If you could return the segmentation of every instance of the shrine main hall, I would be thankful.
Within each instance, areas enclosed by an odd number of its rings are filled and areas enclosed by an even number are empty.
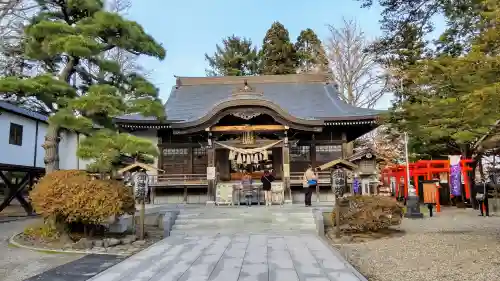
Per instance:
[[[321,74],[209,77],[177,77],[176,82],[165,105],[166,121],[134,114],[118,117],[115,121],[123,130],[149,139],[158,145],[160,156],[154,161],[158,171],[152,174],[151,184],[154,188],[154,203],[198,203],[227,201],[231,187],[238,183],[245,172],[249,172],[257,186],[264,171],[269,169],[276,177],[273,188],[284,190],[284,202],[295,202],[304,201],[301,194],[303,173],[309,165],[317,167],[333,160],[348,158],[352,153],[352,147],[348,143],[376,128],[381,111],[356,107],[348,104],[341,98],[336,84],[329,80],[329,76]],[[334,199],[326,176],[323,182],[320,176],[318,199],[326,202]]]

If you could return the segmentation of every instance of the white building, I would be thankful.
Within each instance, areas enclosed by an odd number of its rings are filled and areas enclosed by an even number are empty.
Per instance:
[[[44,115],[19,107],[0,100],[0,171],[10,170],[13,171],[16,169],[20,171],[35,170],[43,170],[45,165],[44,162],[44,156],[45,152],[42,146],[43,144],[48,125],[47,121],[48,117]],[[77,158],[76,153],[80,138],[84,137],[82,134],[63,130],[61,133],[61,140],[59,145],[60,165],[60,169],[85,169],[88,162]]]

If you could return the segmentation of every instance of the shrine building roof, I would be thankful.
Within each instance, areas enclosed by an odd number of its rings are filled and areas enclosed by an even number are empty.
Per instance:
[[[374,120],[384,111],[356,107],[348,104],[342,100],[335,84],[330,82],[327,75],[321,74],[293,74],[291,75],[271,75],[239,77],[235,76],[213,77],[177,77],[176,82],[165,105],[167,123],[181,123],[194,122],[227,107],[264,106],[280,111],[288,116],[305,121],[365,121],[369,122]],[[132,114],[119,117],[115,120],[120,123],[156,123],[156,119],[152,117],[146,117],[136,114]]]

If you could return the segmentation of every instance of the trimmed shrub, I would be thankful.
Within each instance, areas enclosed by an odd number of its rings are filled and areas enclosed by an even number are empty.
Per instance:
[[[340,212],[340,224],[343,231],[348,232],[361,232],[376,231],[389,228],[391,226],[398,225],[402,222],[403,209],[403,205],[390,197],[378,196],[352,196],[342,199],[346,202],[342,202]],[[335,210],[333,210],[331,218],[335,226]]]
[[[51,220],[57,223],[71,223],[75,222],[80,223],[94,225],[102,223],[107,220],[111,216],[119,216],[126,213],[133,214],[135,210],[135,206],[133,197],[129,190],[120,182],[112,180],[107,180],[93,179],[87,172],[76,170],[60,170],[49,174],[44,177],[38,182],[30,193],[30,198],[37,213],[46,219]]]

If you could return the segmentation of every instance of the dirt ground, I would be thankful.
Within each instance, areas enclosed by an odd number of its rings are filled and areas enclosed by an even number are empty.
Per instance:
[[[362,243],[334,245],[355,267],[371,281],[389,281],[400,280],[413,281],[428,280],[451,281],[459,280],[482,281],[500,280],[500,216],[478,217],[479,210],[447,208],[432,218],[427,217],[423,219],[404,219],[402,225],[397,228],[405,232],[405,234],[394,237],[380,239]]]

